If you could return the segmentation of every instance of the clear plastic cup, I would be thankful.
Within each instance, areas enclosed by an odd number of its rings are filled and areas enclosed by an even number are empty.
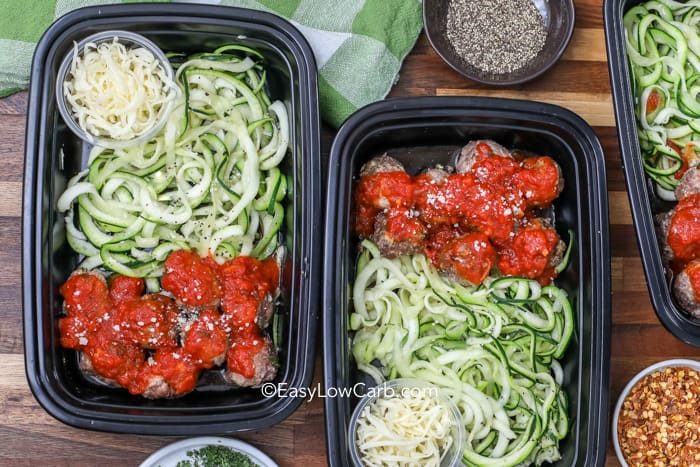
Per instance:
[[[466,433],[462,416],[454,402],[447,396],[440,391],[439,387],[422,380],[413,378],[399,378],[387,382],[369,390],[367,395],[362,398],[354,410],[350,422],[348,431],[350,453],[353,464],[357,467],[366,466],[362,461],[360,452],[356,442],[357,432],[357,422],[365,408],[369,406],[379,399],[384,398],[402,397],[403,394],[411,395],[411,391],[424,391],[423,394],[432,397],[436,397],[439,402],[446,407],[453,422],[451,432],[453,442],[442,459],[439,467],[454,467],[463,465],[461,461],[466,441]],[[401,392],[405,390],[410,391],[407,393]]]
[[[171,98],[161,107],[157,118],[152,126],[131,139],[114,139],[100,135],[94,135],[82,129],[74,118],[70,108],[70,103],[66,100],[63,90],[64,83],[69,76],[74,54],[73,48],[68,52],[62,61],[58,71],[55,91],[58,109],[64,121],[71,131],[83,140],[93,145],[111,148],[122,148],[137,144],[152,139],[163,127],[169,117],[173,102],[173,98],[179,91],[173,79],[174,73],[169,61],[162,50],[151,41],[142,35],[128,31],[114,30],[109,30],[90,35],[77,43],[78,55],[82,54],[86,44],[91,43],[97,44],[114,41],[114,37],[128,48],[142,47],[150,51],[158,61],[172,85],[167,91]]]

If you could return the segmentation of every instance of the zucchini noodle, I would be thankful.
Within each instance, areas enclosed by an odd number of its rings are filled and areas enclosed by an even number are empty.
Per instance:
[[[273,102],[265,90],[266,72],[261,63],[263,55],[245,47],[229,44],[210,53],[172,58],[177,68],[176,80],[182,91],[163,130],[150,141],[122,149],[92,148],[87,169],[72,178],[57,203],[58,211],[65,213],[68,243],[77,252],[86,257],[84,264],[99,266],[124,275],[139,277],[160,277],[167,254],[178,249],[194,249],[202,256],[211,255],[218,263],[242,254],[265,259],[275,251],[284,214],[283,201],[287,192],[287,178],[278,167],[289,148],[289,126],[286,106],[280,102]]]
[[[632,83],[639,137],[645,171],[656,182],[658,194],[665,200],[674,200],[673,190],[679,183],[678,174],[686,162],[695,161],[700,139],[700,56],[700,37],[697,32],[700,21],[700,3],[693,1],[683,3],[667,0],[653,0],[630,8],[624,16],[623,22]]]
[[[464,418],[468,442],[462,460],[467,465],[510,466],[557,461],[560,457],[558,442],[566,436],[569,426],[566,394],[562,391],[563,371],[558,361],[564,354],[573,334],[574,326],[573,312],[565,291],[555,286],[541,286],[534,280],[514,277],[488,278],[481,286],[468,288],[441,278],[424,255],[403,256],[395,259],[382,258],[375,244],[365,239],[358,262],[356,279],[353,286],[354,311],[349,318],[350,329],[355,332],[352,342],[352,353],[359,369],[371,375],[377,383],[401,377],[418,378],[440,386],[458,406]]]

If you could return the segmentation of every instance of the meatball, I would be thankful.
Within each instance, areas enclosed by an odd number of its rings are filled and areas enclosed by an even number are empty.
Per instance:
[[[112,322],[120,329],[117,337],[120,341],[133,343],[144,349],[153,349],[161,347],[175,347],[176,327],[179,311],[174,302],[171,298],[158,294],[147,294],[133,300],[119,303],[112,311]]]
[[[437,181],[436,174],[425,173],[416,177],[415,189],[413,193],[413,208],[419,212],[420,219],[425,223],[428,228],[434,228],[438,226],[458,224],[464,215],[461,211],[463,207],[471,205],[468,192],[474,185],[474,177],[468,174],[459,174],[453,175],[441,182]]]
[[[547,268],[555,268],[560,264],[563,259],[567,249],[567,245],[563,240],[559,239],[549,257]],[[534,225],[546,229],[554,231],[554,225],[551,219],[544,217],[534,217],[526,222],[524,229],[529,225]]]
[[[693,166],[686,171],[682,177],[679,185],[675,190],[675,196],[677,200],[681,200],[689,196],[700,193],[700,168],[697,166]]]
[[[257,311],[255,322],[260,329],[265,329],[269,324],[272,318],[274,311],[274,300],[271,294],[266,294],[261,300],[259,305]]]
[[[235,310],[231,309],[225,310],[221,317],[220,321],[223,328],[226,332],[236,332],[247,326],[255,326],[261,329],[265,329],[270,324],[275,310],[274,298],[271,294],[267,293],[260,298],[257,304],[252,300],[242,303]]]
[[[91,321],[94,320],[108,312],[110,308],[109,295],[109,290],[104,275],[98,272],[74,272],[62,286],[60,292],[65,300],[63,304],[63,310],[67,317],[87,315],[83,317]]]
[[[109,316],[111,308],[107,283],[103,274],[96,272],[78,272],[72,274],[59,290],[64,299],[63,309],[65,316],[59,319],[59,327],[61,334],[61,345],[67,348],[83,350],[88,341],[89,334],[96,331],[99,327],[105,316]]]
[[[548,222],[541,219],[532,219],[522,228],[517,231],[509,244],[499,251],[500,255],[497,264],[498,268],[504,275],[521,276],[537,280],[544,285],[549,284],[556,275],[554,268],[561,261],[562,249],[561,241],[556,231],[549,226]]]
[[[385,153],[385,154],[375,157],[370,160],[363,165],[360,170],[360,176],[362,177],[380,173],[397,172],[405,172],[405,168],[399,161]]]
[[[463,147],[458,156],[455,163],[455,167],[458,173],[465,173],[469,171],[479,155],[483,154],[488,155],[495,155],[503,157],[512,158],[511,153],[504,147],[492,140],[473,140]]]
[[[252,341],[234,342],[227,352],[228,370],[225,374],[225,378],[229,381],[241,387],[259,387],[262,383],[273,380],[277,373],[276,356],[272,341],[267,337],[258,337]],[[243,369],[238,367],[243,365],[250,368]],[[261,344],[257,339],[262,339]],[[250,352],[254,352],[253,356]]]
[[[119,275],[111,277],[109,288],[109,294],[110,298],[115,305],[132,300],[137,300],[143,295],[145,287],[144,279]]]
[[[696,290],[700,290],[700,260],[694,260],[687,265],[685,269],[675,277],[672,287],[673,294],[681,308],[695,318],[700,318],[700,301]]]
[[[397,209],[381,212],[377,215],[373,233],[371,237],[372,241],[377,245],[383,256],[390,258],[395,258],[402,255],[417,254],[422,252],[422,242],[426,234],[426,229],[424,225],[413,211],[404,209]]]
[[[88,356],[83,352],[79,352],[78,357],[79,355],[79,369],[89,376],[99,376],[95,372],[94,366],[92,362]],[[103,381],[107,382],[108,380],[102,378]]]
[[[494,245],[501,246],[505,244],[511,239],[520,219],[524,213],[524,200],[515,196],[509,196],[505,193],[495,184],[479,183],[468,188],[463,196],[467,202],[462,203],[460,209],[462,216],[459,222],[466,228],[484,233]]]
[[[85,355],[90,361],[95,373],[108,380],[113,380],[122,386],[126,387],[136,379],[144,364],[145,360],[144,350],[135,344],[120,342],[116,336],[120,331],[116,330],[111,322],[105,321],[100,332],[90,336],[90,342],[85,349]]]
[[[159,349],[148,360],[138,377],[140,381],[128,382],[124,384],[132,393],[136,393],[132,388],[132,383],[136,391],[143,390],[143,396],[150,399],[165,398],[183,395],[193,390],[196,386],[202,368],[196,360],[179,349]]]
[[[380,211],[391,208],[408,207],[414,188],[412,177],[407,173],[399,162],[385,154],[372,159],[361,168],[361,177],[357,184],[354,195],[355,207],[355,230],[360,237],[368,238],[373,234],[376,217]]]
[[[253,326],[263,328],[268,325],[274,310],[274,299],[269,290],[265,290],[261,282],[244,281],[232,282],[227,280],[222,300],[222,314],[220,321],[226,332],[240,332],[245,327]]]
[[[188,354],[200,365],[206,369],[222,364],[225,358],[227,347],[228,334],[220,324],[219,313],[216,309],[205,309],[198,313],[196,319],[189,321],[183,333],[182,344],[182,349]]]
[[[434,261],[437,268],[449,277],[458,282],[468,285],[480,285],[490,272],[496,261],[496,251],[485,234],[477,233],[469,233],[455,238],[447,242],[437,253]]]
[[[79,368],[83,373],[84,375],[92,377],[98,380],[104,384],[114,388],[122,387],[113,379],[105,378],[97,373],[91,360],[84,352],[78,352],[79,364]]]
[[[672,212],[666,236],[664,238],[673,253],[673,262],[683,264],[700,257],[700,194],[695,194],[682,199],[678,203]]]
[[[560,239],[555,246],[554,250],[550,256],[548,261],[547,268],[556,268],[560,264],[563,259],[566,252],[567,246],[565,242]]]
[[[531,157],[524,160],[521,164],[521,169],[514,175],[515,183],[519,190],[525,197],[526,203],[528,207],[537,207],[541,208],[549,206],[559,195],[562,191],[564,187],[564,178],[562,174],[560,166],[551,158],[546,156],[540,157]]]
[[[425,171],[422,175],[429,183],[436,184],[441,184],[445,183],[452,172],[451,168],[446,169],[440,168],[432,168]]]
[[[147,385],[142,394],[146,399],[154,399],[171,398],[175,396],[176,394],[174,390],[162,376],[157,376],[157,375],[150,378]]]
[[[663,213],[656,216],[656,222],[660,246],[663,261],[668,264],[674,257],[673,251],[668,242],[668,236],[672,217],[673,211]]]
[[[177,250],[169,255],[165,262],[165,271],[161,281],[163,289],[173,294],[178,303],[186,304],[194,306],[217,305],[220,297],[220,286],[215,265],[207,258],[200,257],[197,253],[185,250]]]

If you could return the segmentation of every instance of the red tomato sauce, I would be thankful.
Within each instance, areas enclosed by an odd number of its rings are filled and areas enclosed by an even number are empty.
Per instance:
[[[650,115],[662,104],[663,100],[662,96],[658,92],[652,91],[647,98],[646,115]]]
[[[113,303],[117,304],[126,301],[137,299],[144,293],[144,281],[139,278],[134,278],[126,276],[116,276],[112,278],[109,289],[109,294]]]
[[[248,257],[239,257],[237,261],[227,263],[221,269],[222,296],[221,307],[223,314],[223,320],[233,340],[227,352],[227,365],[230,370],[247,378],[252,378],[255,374],[254,357],[262,350],[263,340],[258,321],[258,313],[267,297],[271,296],[279,281],[279,271],[277,266],[271,258],[261,262]]]
[[[553,265],[549,265],[549,258],[559,242],[559,237],[554,230],[542,227],[539,222],[533,222],[518,231],[510,242],[501,249],[497,266],[504,275],[521,276],[536,279],[543,283],[550,283],[556,275]]]
[[[404,172],[388,172],[384,173],[379,173],[369,177],[364,177],[360,180],[358,190],[358,198],[363,205],[377,209],[393,208],[398,207],[407,206],[412,198],[412,193],[414,188],[414,184],[411,176]]]
[[[676,207],[670,223],[668,235],[668,245],[673,250],[675,266],[682,268],[684,264],[692,260],[700,257],[700,194],[695,194],[682,199],[678,203]]]
[[[552,159],[548,157],[532,157],[524,160],[521,164],[521,168],[514,177],[515,185],[520,193],[525,193],[526,207],[545,207],[552,203],[558,195],[559,174],[559,170]]]
[[[474,284],[480,284],[488,275],[496,260],[496,251],[485,235],[481,233],[469,233],[447,241],[434,257],[433,261],[437,268],[443,270],[451,270],[456,274]]]
[[[174,329],[178,318],[178,308],[173,300],[163,295],[155,294],[147,294],[134,299],[113,304],[109,321],[119,328],[119,336],[123,341],[137,345],[145,349],[154,349],[176,346]]]
[[[186,250],[179,250],[170,254],[165,264],[165,273],[162,279],[162,287],[166,290],[171,292],[184,303],[194,306],[209,305],[215,303],[219,298],[220,288],[216,270],[217,266],[209,263],[198,256]]]
[[[175,396],[194,390],[202,370],[219,365],[226,357],[228,369],[249,379],[255,375],[255,357],[262,349],[264,340],[257,315],[261,309],[272,311],[272,298],[276,294],[279,278],[278,265],[271,259],[262,262],[242,255],[221,265],[188,251],[176,251],[166,259],[162,287],[174,297],[161,294],[144,294],[144,281],[140,279],[116,275],[107,282],[101,275],[94,273],[74,273],[60,289],[64,302],[65,317],[60,318],[58,323],[62,346],[84,352],[96,374],[123,386],[133,394],[145,394],[155,384],[166,383]]]
[[[676,152],[680,159],[680,168],[673,174],[674,178],[680,180],[687,171],[694,159],[696,158],[693,144],[688,144],[682,149],[676,144],[670,140],[666,140],[666,145],[670,147],[674,152]]]
[[[361,238],[371,238],[377,227],[377,215],[384,212],[386,219],[383,235],[395,242],[419,245],[437,268],[454,274],[472,284],[479,285],[487,276],[495,265],[504,273],[534,278],[544,284],[550,283],[556,275],[550,260],[560,240],[557,232],[538,221],[533,222],[532,209],[549,207],[561,190],[561,176],[557,164],[549,157],[532,157],[519,160],[492,154],[489,145],[479,144],[476,149],[475,160],[467,172],[447,175],[437,180],[429,174],[413,176],[401,171],[385,172],[360,177],[355,194],[355,231]]]
[[[252,378],[255,374],[254,358],[259,354],[263,347],[264,340],[257,330],[252,326],[245,326],[237,333],[241,338],[237,340],[229,347],[226,355],[229,368],[246,378]]]
[[[409,209],[391,209],[387,214],[387,220],[386,229],[388,234],[396,241],[413,243],[414,244],[420,244],[421,240],[425,237],[427,230],[423,222],[414,216]]]

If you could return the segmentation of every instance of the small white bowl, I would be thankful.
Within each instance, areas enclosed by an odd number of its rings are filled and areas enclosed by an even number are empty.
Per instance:
[[[167,445],[150,456],[141,463],[139,467],[175,467],[178,462],[188,459],[187,451],[199,449],[209,445],[216,445],[227,446],[233,450],[248,455],[250,459],[262,467],[279,467],[271,458],[255,447],[242,441],[236,439],[221,437],[207,436],[186,439]]]
[[[118,41],[129,48],[136,47],[142,47],[150,51],[158,61],[165,72],[166,76],[172,85],[168,92],[171,97],[161,109],[157,120],[152,127],[131,140],[117,140],[88,133],[81,128],[75,120],[70,109],[70,104],[66,101],[63,90],[64,81],[68,78],[74,55],[74,48],[68,52],[61,63],[57,75],[55,94],[58,108],[63,119],[71,131],[83,140],[94,145],[110,148],[122,148],[137,144],[152,139],[162,128],[168,119],[173,103],[173,97],[180,91],[174,81],[174,74],[172,66],[163,51],[151,41],[142,35],[128,31],[114,30],[107,30],[86,37],[76,44],[79,55],[83,53],[86,44],[91,43],[98,44],[112,41],[116,37]]]
[[[356,441],[356,435],[357,421],[365,407],[384,397],[393,397],[400,396],[402,390],[429,390],[431,395],[435,392],[440,403],[447,407],[454,424],[452,431],[454,441],[443,460],[440,467],[454,467],[463,465],[461,461],[466,441],[466,432],[462,416],[457,406],[449,398],[440,391],[439,387],[420,379],[412,378],[398,378],[384,383],[369,390],[367,395],[363,397],[353,411],[348,430],[349,447],[352,464],[358,467],[363,467]]]
[[[629,394],[633,387],[645,377],[655,372],[666,368],[685,367],[691,368],[700,372],[700,361],[688,359],[670,359],[653,364],[642,370],[630,380],[621,393],[614,409],[612,420],[612,437],[614,449],[618,459],[623,467],[630,467],[623,454],[619,442],[617,428],[621,409],[625,399]]]

